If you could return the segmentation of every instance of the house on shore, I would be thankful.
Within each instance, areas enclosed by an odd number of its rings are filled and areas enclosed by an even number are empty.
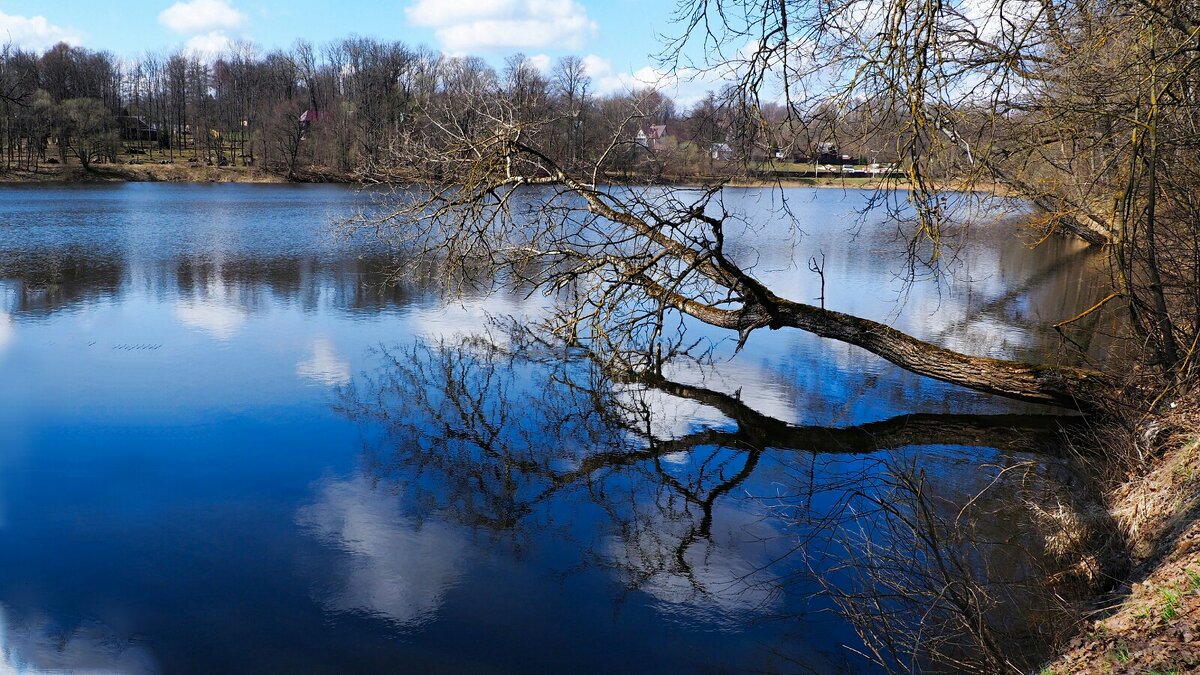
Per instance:
[[[666,125],[651,125],[647,128],[640,128],[634,138],[636,143],[653,151],[659,151],[668,149],[668,145],[667,141],[668,135]]]
[[[120,140],[127,142],[149,143],[156,144],[160,147],[165,148],[169,145],[168,135],[160,130],[157,125],[148,123],[144,117],[122,114],[117,117]]]

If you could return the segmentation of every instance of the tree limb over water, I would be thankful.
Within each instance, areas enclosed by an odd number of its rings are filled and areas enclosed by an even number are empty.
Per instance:
[[[523,111],[497,91],[476,91],[469,105],[470,123],[428,125],[428,134],[397,149],[394,178],[406,186],[396,194],[388,212],[362,222],[418,261],[431,265],[453,283],[479,283],[499,272],[554,296],[559,305],[550,328],[562,338],[583,343],[596,354],[645,353],[650,361],[678,353],[684,341],[666,337],[672,311],[738,334],[740,348],[755,330],[791,328],[861,347],[911,372],[972,389],[1024,401],[1083,409],[1095,407],[1104,387],[1099,373],[1087,369],[1011,361],[963,354],[914,337],[879,322],[783,298],[757,279],[739,246],[737,230],[745,226],[722,207],[719,187],[699,191],[631,187],[616,188],[599,185],[604,160],[572,167],[553,160],[539,145],[539,132],[547,122],[523,119]],[[447,110],[429,110],[429,120],[454,119]],[[624,143],[620,135],[611,138],[610,149]]]
[[[1194,364],[1200,327],[1200,240],[1196,236],[1197,107],[1190,105],[1200,62],[1188,3],[917,2],[707,0],[680,3],[681,37],[665,49],[664,62],[676,76],[711,74],[731,84],[712,105],[728,143],[738,148],[748,175],[795,143],[835,147],[842,139],[898,159],[913,220],[906,232],[910,276],[939,269],[950,215],[942,188],[947,180],[969,188],[999,185],[1037,207],[1044,232],[1059,230],[1105,248],[1113,264],[1113,292],[1124,303],[1134,346],[1167,382]],[[455,273],[503,267],[565,303],[556,330],[589,342],[595,350],[673,350],[685,342],[663,345],[665,324],[678,313],[737,333],[741,344],[759,328],[795,328],[864,348],[914,373],[1009,398],[1086,409],[1098,408],[1109,387],[1095,371],[961,354],[872,321],[786,299],[757,278],[715,187],[697,194],[606,186],[614,155],[639,151],[653,162],[653,149],[638,142],[637,129],[652,114],[653,97],[645,96],[594,153],[560,153],[563,113],[529,104],[517,81],[472,80],[468,86],[448,75],[439,92],[422,101],[419,117],[386,164],[386,176],[411,185],[384,224],[410,249]]]
[[[676,15],[683,28],[661,55],[666,68],[677,75],[693,72],[719,73],[737,80],[727,93],[732,106],[751,111],[742,129],[750,141],[768,146],[820,122],[819,110],[836,120],[816,133],[883,150],[900,159],[920,223],[917,236],[929,239],[936,257],[945,220],[938,192],[941,178],[953,177],[959,186],[988,190],[997,185],[1031,203],[1042,214],[1035,220],[1046,232],[1061,231],[1108,250],[1116,294],[1125,304],[1136,346],[1170,386],[1186,391],[1177,375],[1194,376],[1200,321],[1200,240],[1197,234],[1200,153],[1194,140],[1200,112],[1194,101],[1200,61],[1195,2],[1138,0],[1099,2],[985,0],[978,2],[911,2],[903,0],[783,0],[766,4],[748,0],[684,0]]]

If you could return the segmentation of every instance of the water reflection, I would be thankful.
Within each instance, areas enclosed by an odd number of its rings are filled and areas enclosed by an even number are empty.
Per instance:
[[[941,551],[989,601],[979,605],[995,638],[1033,661],[1054,614],[1033,590],[1088,575],[1062,522],[1094,520],[1068,460],[1046,451],[1061,446],[1057,418],[1018,414],[1037,410],[908,375],[861,351],[787,331],[757,333],[735,361],[720,360],[731,346],[720,332],[697,331],[716,345],[716,364],[667,366],[662,373],[614,373],[576,352],[507,333],[464,339],[499,315],[539,316],[547,300],[518,290],[451,298],[422,282],[390,283],[394,261],[371,242],[335,240],[325,226],[358,199],[342,188],[108,186],[91,189],[9,190],[0,212],[0,444],[0,594],[15,635],[55,635],[73,664],[135,670],[139,646],[170,672],[353,670],[503,671],[644,670],[872,671],[859,652],[929,603],[928,553]],[[939,287],[913,286],[898,316],[888,234],[865,229],[847,245],[845,222],[827,216],[853,210],[854,193],[826,192],[809,199],[811,230],[798,243],[773,245],[780,233],[761,231],[759,271],[790,297],[813,298],[817,281],[794,262],[826,252],[830,304],[995,357],[1045,352],[1067,360],[1081,357],[1046,325],[1093,303],[1089,255],[1052,240],[1033,252],[997,229]],[[882,573],[907,582],[919,604],[887,603],[888,613],[862,611]],[[929,631],[965,638],[957,658],[978,663],[979,644],[947,608]],[[39,637],[8,650],[31,668],[57,667]],[[82,657],[92,642],[122,646],[122,655]],[[892,557],[864,555],[886,542]],[[752,190],[735,194],[756,209]]]
[[[1023,644],[1021,663],[1030,667],[1064,626],[1044,621],[1055,607],[1054,593],[1038,592],[1051,569],[1063,579],[1096,571],[1077,569],[1084,542],[1068,551],[1052,551],[1046,543],[1061,534],[1062,522],[1036,522],[1028,505],[1052,503],[1084,519],[1095,517],[1094,496],[1075,479],[1070,460],[1056,456],[1066,418],[1032,416],[908,415],[852,427],[797,426],[762,414],[735,395],[649,373],[612,372],[574,351],[555,352],[510,338],[501,349],[482,337],[436,346],[421,343],[382,352],[383,366],[345,390],[341,406],[346,415],[381,433],[368,442],[366,475],[382,484],[404,485],[408,511],[486,530],[527,547],[544,530],[570,534],[587,555],[580,563],[610,570],[620,584],[654,599],[668,619],[739,629],[761,618],[832,605],[867,636],[886,635],[891,647],[876,654],[881,668],[916,658],[936,665],[949,659],[991,667],[999,645]],[[674,416],[679,407],[710,409],[683,429]],[[899,630],[919,619],[922,638],[912,641]],[[988,599],[967,607],[960,602],[977,590]],[[871,592],[912,598],[908,603],[880,599]],[[869,597],[889,611],[864,612]]]
[[[349,362],[343,359],[338,355],[336,346],[331,339],[325,336],[319,336],[313,340],[310,358],[298,364],[296,370],[297,375],[301,378],[320,385],[331,386],[343,385],[349,382],[351,378],[351,368]]]
[[[18,617],[9,609],[0,604],[0,668],[3,672],[36,674],[47,673],[117,673],[136,675],[158,673],[159,669],[152,653],[136,640],[121,636],[108,627],[91,620],[72,626],[64,626],[47,616]]]
[[[7,289],[4,298],[8,312],[24,316],[43,317],[55,312],[82,304],[112,298],[120,292],[126,266],[120,256],[102,252],[92,253],[78,249],[70,248],[65,250],[0,251],[0,277]]]
[[[218,340],[227,341],[234,337],[247,318],[246,313],[237,306],[224,303],[223,299],[200,301],[188,299],[178,301],[175,305],[174,312],[179,321],[185,326],[203,331]]]
[[[6,312],[0,311],[0,358],[13,340],[15,335],[12,318],[10,314]]]
[[[320,584],[323,605],[333,612],[362,612],[384,618],[404,628],[411,628],[431,619],[441,604],[447,591],[461,575],[461,559],[467,548],[464,535],[447,523],[421,522],[402,513],[400,494],[381,488],[362,476],[347,480],[326,480],[318,488],[315,502],[299,509],[297,523],[319,540],[344,554],[326,582]]]
[[[720,502],[708,508],[709,523],[697,529],[684,504],[677,503],[675,509],[663,504],[637,505],[638,514],[615,524],[617,533],[602,543],[596,563],[612,570],[617,580],[626,587],[648,594],[659,603],[659,611],[670,619],[686,624],[697,622],[733,631],[741,630],[754,621],[781,611],[784,603],[779,572],[772,569],[773,557],[779,548],[755,543],[776,540],[781,536],[778,525],[765,521],[762,516],[737,505]]]

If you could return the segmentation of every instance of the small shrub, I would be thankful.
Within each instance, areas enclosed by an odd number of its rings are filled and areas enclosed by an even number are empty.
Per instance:
[[[1112,658],[1119,664],[1127,664],[1131,659],[1131,653],[1128,647],[1124,642],[1119,642],[1111,653]]]
[[[1164,621],[1169,621],[1177,618],[1180,598],[1180,594],[1177,590],[1164,588],[1159,591],[1163,601],[1163,604],[1160,615]]]

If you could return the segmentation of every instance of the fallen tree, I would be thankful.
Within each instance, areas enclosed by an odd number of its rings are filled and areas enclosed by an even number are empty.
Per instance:
[[[641,354],[644,369],[686,350],[683,332],[668,332],[672,312],[737,333],[739,349],[755,330],[792,328],[860,347],[914,373],[980,391],[1029,402],[1086,410],[1097,408],[1106,388],[1099,372],[1071,366],[1029,363],[961,353],[916,338],[883,323],[783,298],[760,281],[738,259],[735,242],[727,240],[732,218],[719,203],[720,186],[697,191],[599,185],[602,160],[573,168],[560,165],[538,146],[539,129],[550,121],[526,121],[501,91],[478,91],[472,94],[470,124],[432,122],[455,118],[444,110],[430,110],[427,134],[398,150],[394,163],[400,188],[391,196],[386,213],[375,213],[357,224],[372,229],[418,265],[425,264],[454,285],[486,282],[497,274],[555,295],[557,309],[548,327],[562,338],[586,344],[597,354]],[[613,151],[624,142],[618,135],[608,147]]]

